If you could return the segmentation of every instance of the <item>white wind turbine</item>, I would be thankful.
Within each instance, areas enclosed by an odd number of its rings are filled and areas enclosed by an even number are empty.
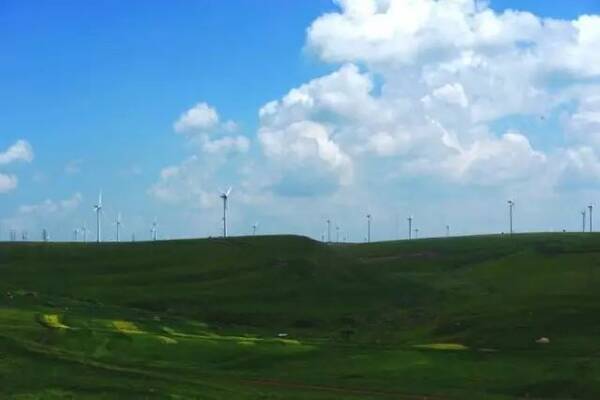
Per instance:
[[[152,240],[155,241],[157,240],[157,234],[158,230],[157,219],[155,218],[153,222],[151,230]]]
[[[255,236],[258,228],[259,224],[258,222],[255,222],[252,227],[253,236]]]
[[[88,232],[86,223],[84,221],[84,223],[81,229],[84,243],[87,242],[87,232]]]
[[[119,242],[120,242],[120,230],[122,223],[122,217],[120,211],[117,216],[116,223],[116,241]]]
[[[100,192],[98,202],[94,207],[95,212],[96,210],[97,222],[97,242],[100,243],[101,241],[101,215],[103,206],[102,205],[102,192]]]
[[[227,217],[228,201],[230,193],[231,193],[232,187],[228,187],[230,188],[225,192],[221,191],[221,193],[220,197],[223,201],[223,237],[227,238],[228,234]]]

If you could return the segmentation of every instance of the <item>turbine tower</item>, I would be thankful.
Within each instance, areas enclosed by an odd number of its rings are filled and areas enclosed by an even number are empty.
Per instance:
[[[158,229],[157,226],[157,222],[156,218],[155,218],[152,225],[151,232],[152,240],[155,241],[157,240],[157,233]]]
[[[450,235],[450,225],[446,225],[446,237],[449,237]]]
[[[329,219],[327,219],[327,242],[330,243],[331,243],[331,220]]]
[[[252,235],[255,236],[258,228],[259,223],[257,222],[255,222],[252,227]]]
[[[412,238],[412,224],[413,218],[414,217],[410,216],[408,218],[408,239],[411,240]]]
[[[336,243],[339,243],[339,236],[340,228],[337,224],[335,228],[336,230]]]
[[[586,228],[586,211],[585,209],[581,211],[582,219],[582,232],[584,232],[585,234]]]
[[[367,214],[367,235],[367,242],[370,243],[371,241],[371,222],[372,218],[371,214]]]
[[[414,229],[415,235],[415,239],[418,239],[418,235],[419,229],[417,228]]]
[[[73,229],[73,241],[76,242],[78,241],[79,235],[79,230],[80,229],[77,228]]]
[[[592,223],[593,219],[592,218],[593,206],[591,205],[588,206],[589,212],[589,231],[590,233],[593,232],[593,228]]]
[[[102,205],[102,192],[100,192],[98,202],[94,207],[95,212],[96,210],[97,222],[97,243],[101,243],[101,214],[103,206]]]
[[[122,218],[121,213],[118,213],[116,221],[116,241],[119,242],[120,242],[120,230],[122,222],[121,221]]]
[[[513,209],[515,204],[513,200],[508,200],[509,210],[509,232],[512,236],[513,232]]]
[[[228,200],[232,189],[230,186],[229,189],[225,192],[222,191],[220,197],[223,201],[223,236],[225,239],[228,235],[227,218]]]

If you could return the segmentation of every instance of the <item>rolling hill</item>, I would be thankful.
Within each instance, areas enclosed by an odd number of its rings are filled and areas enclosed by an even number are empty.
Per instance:
[[[600,398],[600,234],[526,234],[512,236],[482,236],[341,245],[327,245],[299,236],[269,236],[121,244],[41,243],[0,243],[0,397],[11,399],[322,399],[359,398],[429,399]]]

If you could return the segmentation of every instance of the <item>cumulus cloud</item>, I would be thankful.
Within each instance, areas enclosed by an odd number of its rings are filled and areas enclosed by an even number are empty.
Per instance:
[[[5,151],[0,153],[0,165],[4,165],[19,161],[27,162],[31,162],[34,158],[34,154],[31,145],[27,141],[23,140],[19,140]]]
[[[19,214],[24,215],[30,215],[35,214],[48,216],[46,215],[66,212],[75,209],[79,207],[83,199],[82,195],[79,193],[75,193],[72,197],[57,201],[51,199],[47,199],[37,204],[21,205],[18,210]]]
[[[576,74],[587,76],[598,75],[600,71],[598,53],[595,49],[600,38],[600,17],[585,15],[573,21],[540,18],[528,12],[508,10],[501,13],[495,12],[485,2],[474,0],[337,0],[342,11],[327,14],[317,19],[310,27],[308,33],[308,46],[324,60],[330,62],[359,62],[393,64],[397,65],[432,62],[455,58],[465,51],[475,51],[481,54],[490,55],[498,54],[509,55],[511,50],[521,50],[511,56],[529,55],[534,57],[548,69],[566,70]]]
[[[3,152],[0,152],[0,165],[7,165],[16,162],[31,162],[34,158],[33,150],[30,144],[24,140],[19,140]],[[6,193],[15,189],[18,184],[18,178],[13,174],[0,173],[0,193]]]
[[[17,177],[13,175],[1,174],[0,172],[0,193],[6,193],[10,191],[11,191],[17,187],[18,181]]]
[[[179,133],[201,132],[210,131],[218,125],[219,121],[219,117],[216,109],[204,102],[196,104],[196,105],[182,114],[178,120],[174,124],[174,130]]]
[[[333,71],[295,86],[280,98],[270,99],[260,108],[256,141],[261,153],[247,151],[253,143],[248,137],[230,134],[238,127],[232,123],[222,123],[216,110],[204,102],[185,112],[174,125],[176,131],[187,135],[199,144],[198,154],[177,165],[165,168],[150,192],[165,201],[201,204],[216,200],[212,191],[225,163],[213,169],[204,158],[243,153],[242,167],[260,176],[260,187],[271,195],[293,197],[291,201],[318,196],[360,198],[363,203],[369,186],[385,179],[413,179],[424,187],[442,182],[452,187],[494,190],[526,188],[549,190],[571,176],[589,183],[600,178],[596,172],[600,163],[600,100],[592,83],[600,77],[600,29],[599,16],[584,16],[571,20],[546,19],[525,11],[494,11],[485,0],[337,0],[338,9],[317,18],[307,29],[306,48]],[[562,125],[545,122],[543,128],[529,129],[541,116],[562,113]],[[563,135],[567,136],[546,145],[543,135]]]
[[[244,136],[228,136],[213,140],[207,138],[203,141],[202,148],[204,152],[213,154],[242,153],[247,152],[250,146],[250,140]]]

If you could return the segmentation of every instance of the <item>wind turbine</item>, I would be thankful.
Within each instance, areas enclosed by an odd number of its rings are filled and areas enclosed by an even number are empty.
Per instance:
[[[585,209],[581,211],[582,219],[582,232],[584,232],[585,234],[586,228],[586,211]]]
[[[120,230],[122,222],[121,220],[122,218],[120,211],[117,216],[116,223],[116,241],[119,242],[120,242]]]
[[[84,222],[82,229],[83,237],[83,242],[86,243],[87,241],[87,232],[88,232],[86,223]]]
[[[327,219],[327,242],[330,243],[331,243],[331,220],[329,219]]]
[[[412,239],[412,224],[413,218],[414,217],[410,216],[408,218],[408,238],[409,240]]]
[[[508,200],[509,210],[509,232],[512,236],[513,232],[513,210],[515,203],[513,200]]]
[[[157,240],[157,230],[158,230],[157,226],[157,222],[156,217],[153,222],[151,230],[152,240],[155,241]]]
[[[253,231],[252,235],[255,236],[258,228],[259,223],[257,222],[255,222],[252,227],[252,233]]]
[[[372,218],[371,214],[367,214],[367,230],[367,242],[370,243],[371,241],[371,222]]]
[[[593,220],[592,216],[593,206],[591,205],[588,206],[589,212],[589,231],[590,233],[593,232],[592,222]]]
[[[228,235],[227,222],[227,205],[230,193],[231,193],[232,188],[230,186],[229,189],[225,192],[221,191],[221,193],[220,197],[223,201],[223,237],[227,237]]]
[[[99,195],[98,203],[93,207],[96,212],[97,220],[97,243],[101,243],[101,214],[103,206],[102,205],[102,192],[100,192]]]
[[[450,235],[450,225],[446,225],[446,237],[449,237]]]
[[[335,227],[336,231],[336,243],[339,243],[339,236],[340,228],[337,224]]]
[[[79,235],[79,230],[80,229],[77,228],[73,229],[73,241],[76,242],[78,241]]]
[[[419,230],[417,227],[415,230],[414,228],[415,235],[415,239],[418,239],[418,234]]]

